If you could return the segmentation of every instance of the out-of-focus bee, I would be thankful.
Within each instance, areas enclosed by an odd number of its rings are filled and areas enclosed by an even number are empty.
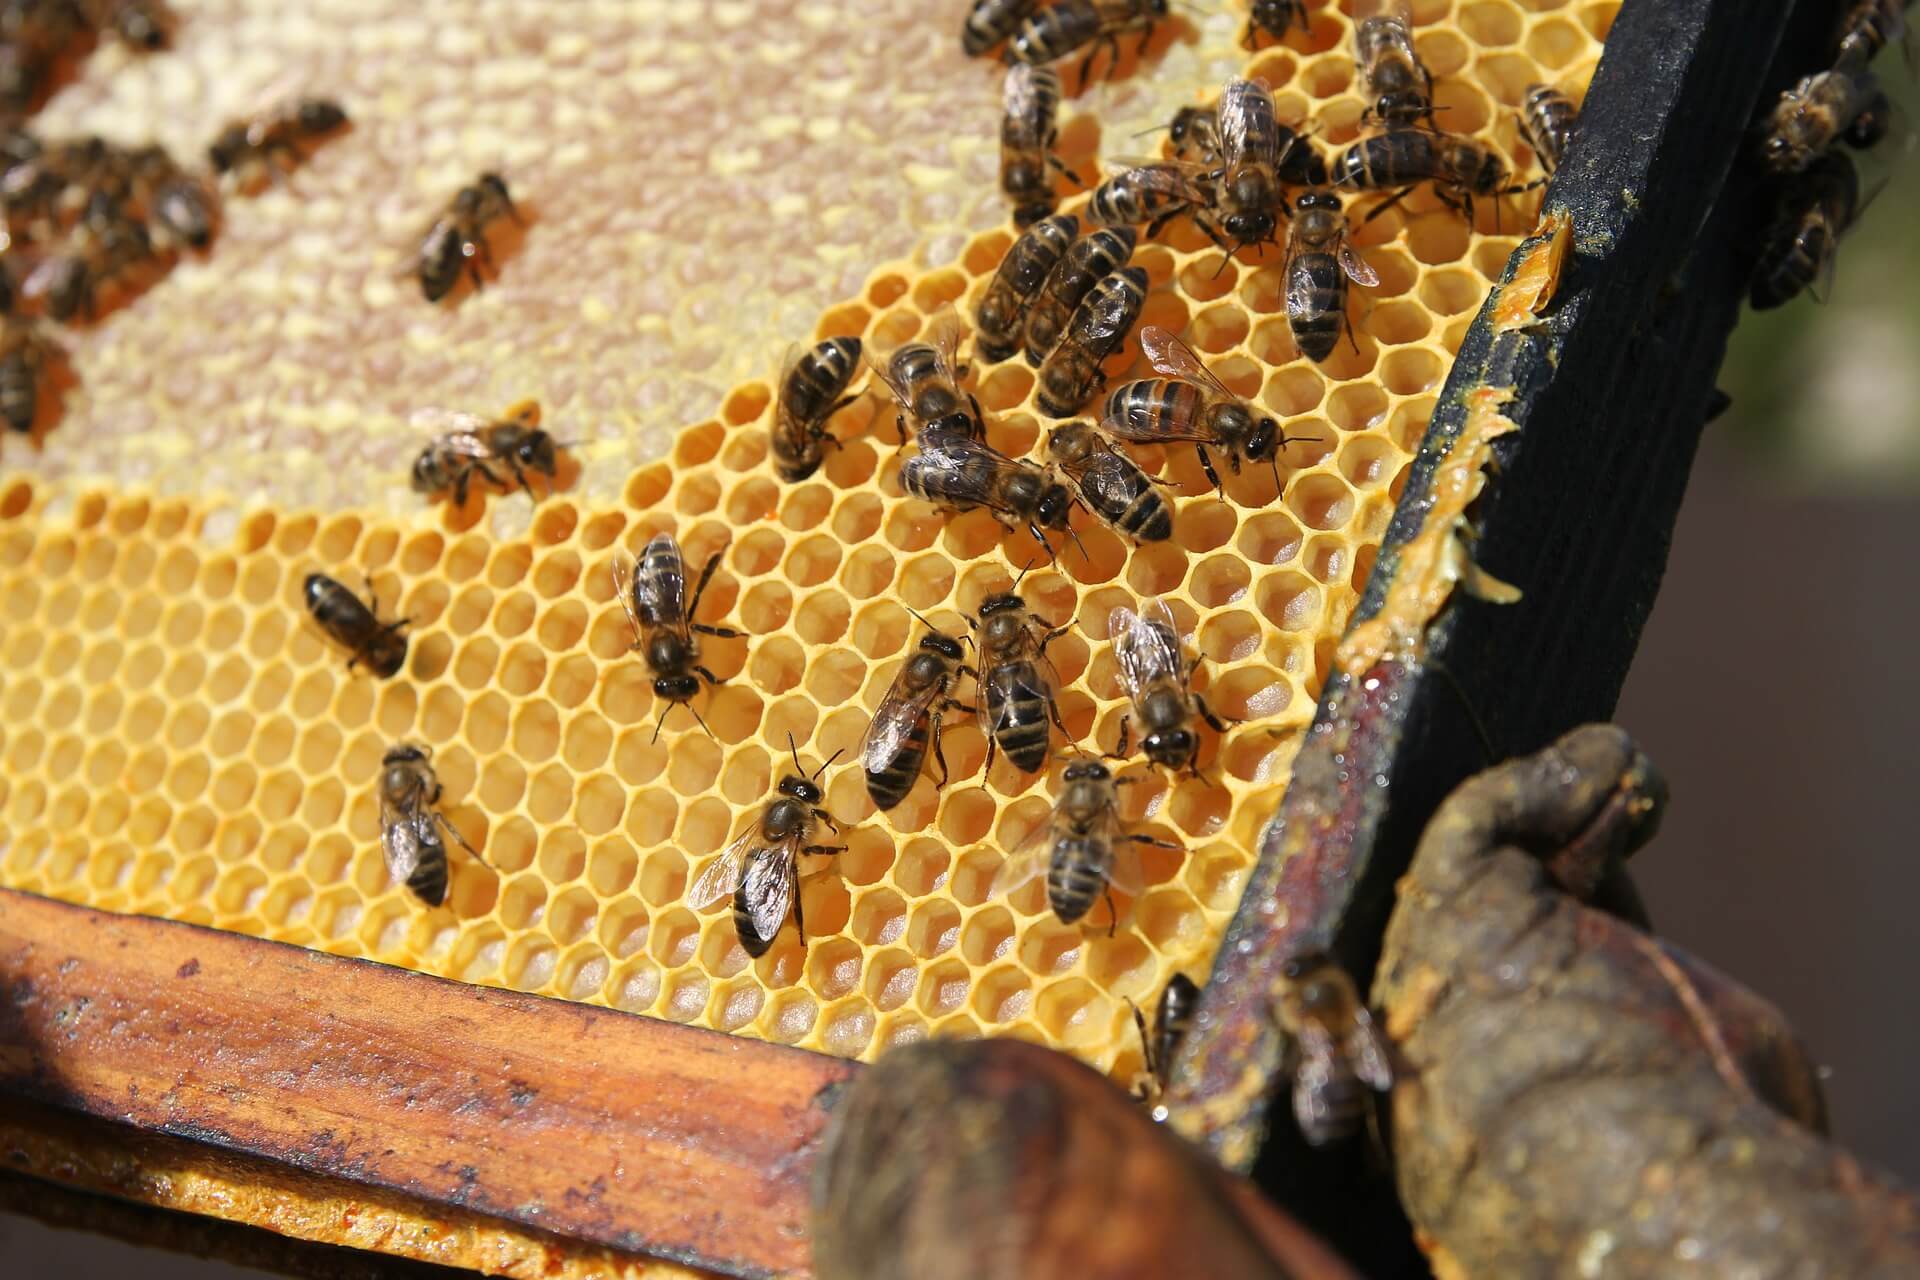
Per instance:
[[[1040,825],[1008,857],[997,874],[991,891],[994,896],[1010,895],[1045,873],[1049,906],[1058,920],[1069,925],[1084,918],[1097,898],[1105,896],[1110,919],[1109,932],[1118,917],[1111,898],[1111,885],[1136,896],[1144,886],[1144,877],[1129,843],[1176,849],[1181,846],[1154,837],[1123,832],[1116,789],[1134,779],[1115,779],[1105,765],[1095,761],[1078,761],[1067,766],[1062,775],[1062,787],[1047,822]]]
[[[1384,1092],[1393,1086],[1391,1049],[1373,1021],[1347,973],[1326,955],[1315,953],[1291,957],[1282,968],[1287,984],[1278,1006],[1281,1024],[1291,1039],[1293,1113],[1308,1144],[1323,1146],[1354,1134],[1370,1112],[1373,1091]]]
[[[1285,269],[1287,312],[1290,327],[1299,350],[1318,363],[1331,353],[1344,327],[1352,340],[1346,309],[1348,279],[1368,288],[1379,284],[1377,273],[1358,256],[1347,238],[1348,225],[1339,197],[1329,190],[1307,191],[1295,201]]]
[[[838,832],[838,825],[822,806],[823,794],[816,781],[839,752],[808,776],[789,737],[796,772],[784,776],[776,787],[777,798],[764,805],[752,824],[702,872],[688,892],[689,905],[698,911],[732,894],[732,912],[741,947],[754,958],[765,954],[791,914],[803,948],[806,941],[798,860],[800,855],[828,855],[843,851],[845,846],[820,844],[813,837],[822,824]]]
[[[1311,26],[1304,0],[1252,0],[1248,23],[1241,40],[1241,46],[1250,52],[1259,48],[1259,36],[1265,34],[1275,41],[1281,41],[1295,24],[1306,30]]]
[[[9,316],[0,319],[0,417],[10,429],[22,433],[30,433],[38,412],[41,381],[49,360],[48,347],[38,328],[28,321]]]
[[[910,418],[915,435],[923,442],[953,437],[984,438],[984,420],[975,397],[961,389],[957,352],[963,329],[957,315],[945,309],[934,317],[928,341],[905,344],[883,359],[868,352],[869,365],[892,392],[898,406],[895,425],[904,444]]]
[[[211,242],[216,214],[211,194],[199,178],[181,168],[163,147],[152,145],[131,151],[125,160],[132,196],[169,240],[201,250]]]
[[[673,705],[684,704],[710,737],[712,733],[691,703],[702,679],[714,686],[724,682],[700,663],[700,647],[695,633],[737,639],[743,632],[693,621],[702,597],[720,563],[721,553],[716,551],[706,563],[690,600],[686,594],[684,565],[679,545],[670,533],[661,532],[645,545],[636,566],[617,556],[613,566],[615,590],[627,614],[634,637],[633,650],[641,653],[654,678],[653,691],[663,704],[653,737],[656,741],[667,714]]]
[[[65,252],[46,258],[22,283],[25,296],[44,298],[47,315],[64,323],[79,314],[90,322],[96,317],[99,292],[106,286],[123,281],[154,259],[153,245],[143,222],[129,214],[122,204],[104,191],[94,194]]]
[[[1370,100],[1363,117],[1395,129],[1424,118],[1434,128],[1432,77],[1414,49],[1410,17],[1402,0],[1383,0],[1374,13],[1359,17],[1355,25],[1355,63],[1359,70],[1363,94]]]
[[[530,398],[511,405],[502,417],[493,419],[470,413],[438,409],[421,410],[413,415],[413,426],[438,433],[415,459],[411,474],[412,489],[423,494],[450,492],[455,504],[464,504],[473,479],[477,476],[504,490],[512,489],[494,467],[506,469],[518,487],[532,493],[529,470],[544,475],[550,492],[556,480],[558,443],[540,427],[541,406]]]
[[[1578,109],[1565,94],[1550,86],[1537,84],[1528,87],[1522,103],[1520,122],[1520,138],[1534,151],[1545,173],[1555,173],[1562,162],[1578,121]]]
[[[840,444],[826,429],[827,421],[858,398],[858,394],[843,394],[860,370],[862,343],[858,337],[837,337],[803,348],[796,344],[788,350],[779,381],[779,394],[769,441],[777,474],[787,483],[797,483],[810,477],[820,467],[825,447]]]
[[[1369,222],[1413,192],[1422,183],[1431,181],[1440,200],[1472,221],[1475,198],[1497,198],[1528,190],[1539,183],[1506,188],[1507,166],[1494,149],[1473,139],[1424,129],[1398,128],[1360,138],[1339,155],[1332,169],[1333,182],[1348,189],[1381,190],[1398,186],[1403,189],[1368,212]]]
[[[83,0],[81,7],[88,23],[97,30],[111,32],[119,41],[136,50],[153,51],[164,48],[169,42],[173,19],[166,7],[152,0]]]
[[[997,362],[1010,356],[1018,346],[1029,315],[1029,307],[1074,242],[1080,225],[1073,215],[1056,215],[1035,223],[1007,250],[975,311],[975,349],[983,359]]]
[[[1168,223],[1184,214],[1225,249],[1225,243],[1208,212],[1212,200],[1199,167],[1182,161],[1146,163],[1118,169],[1096,187],[1087,206],[1090,219],[1099,226],[1116,227],[1145,225],[1148,238],[1157,234]]]
[[[390,678],[400,670],[406,658],[408,642],[403,630],[411,620],[403,618],[383,623],[377,615],[378,601],[370,577],[366,582],[368,600],[364,602],[341,583],[321,573],[311,573],[304,581],[304,598],[309,613],[328,637],[350,651],[348,670],[363,662],[380,678]]]
[[[504,179],[496,173],[483,173],[475,183],[462,188],[424,233],[411,268],[418,276],[424,295],[429,302],[438,302],[452,290],[464,270],[477,290],[485,286],[481,263],[491,272],[494,264],[486,236],[489,225],[503,217],[519,224],[521,220]]]
[[[1060,338],[1039,369],[1036,404],[1048,417],[1065,418],[1077,413],[1106,382],[1101,363],[1119,348],[1137,319],[1145,298],[1148,280],[1145,269],[1130,266],[1105,276],[1073,311]]]
[[[1905,45],[1911,61],[1911,31],[1905,19],[1905,10],[1913,0],[1855,0],[1842,21],[1835,65],[1841,69],[1854,70],[1864,69],[1884,47],[1897,41]]]
[[[863,740],[861,762],[869,794],[878,809],[891,810],[906,798],[924,765],[930,747],[940,770],[939,786],[944,786],[949,775],[940,746],[943,713],[948,710],[975,711],[949,696],[950,687],[961,673],[974,674],[965,664],[961,641],[929,625],[929,633],[921,638],[917,651],[905,662],[876,711]]]
[[[343,127],[349,120],[343,109],[332,100],[308,97],[291,100],[270,108],[251,119],[227,125],[209,146],[209,160],[216,175],[234,173],[245,187],[267,180],[277,180],[304,161],[311,146]]]
[[[1224,163],[1215,186],[1214,208],[1222,230],[1237,242],[1236,248],[1272,239],[1280,212],[1287,207],[1281,188],[1283,178],[1296,184],[1325,182],[1324,161],[1304,138],[1276,121],[1272,94],[1265,80],[1236,78],[1225,84],[1217,108],[1217,130]]]
[[[1178,109],[1167,128],[1172,146],[1174,159],[1209,169],[1217,168],[1223,160],[1215,110],[1209,107],[1190,105]]]
[[[1036,618],[1013,590],[990,596],[981,605],[978,618],[969,619],[976,633],[980,665],[976,698],[979,724],[989,743],[986,765],[989,769],[996,751],[1003,752],[1021,773],[1037,773],[1045,768],[1050,744],[1050,723],[1071,739],[1056,704],[1057,673],[1045,655],[1046,645],[1068,630]]]
[[[1014,224],[1023,227],[1051,213],[1057,202],[1048,170],[1056,170],[1078,186],[1081,180],[1053,153],[1056,140],[1055,120],[1062,89],[1057,74],[1050,68],[1017,63],[1007,69],[1004,86],[1004,108],[1001,129],[1000,181],[1002,190],[1012,203]]]
[[[1860,202],[1857,177],[1853,162],[1842,151],[1823,152],[1807,170],[1795,177],[1786,191],[1758,261],[1749,296],[1756,311],[1780,306],[1808,289],[1818,299],[1823,301],[1830,285],[1839,239],[1857,217]]]
[[[1869,147],[1882,138],[1891,112],[1884,94],[1871,72],[1831,70],[1804,77],[1792,89],[1784,91],[1769,116],[1760,151],[1768,168],[1783,175],[1802,171],[1842,136],[1854,147]]]
[[[1111,446],[1088,422],[1073,422],[1052,430],[1047,441],[1047,458],[1070,479],[1082,503],[1112,527],[1138,542],[1167,540],[1172,534],[1172,511],[1155,480],[1146,474],[1133,460]]]
[[[430,763],[430,750],[401,742],[383,756],[379,788],[380,817],[383,853],[391,876],[430,908],[443,905],[448,890],[448,857],[441,831],[449,832],[476,859],[481,855],[437,808],[442,790]]]
[[[1103,279],[1129,262],[1138,234],[1130,227],[1100,227],[1072,244],[1052,268],[1026,311],[1024,337],[1026,362],[1037,368],[1052,351],[1081,301]]]
[[[1154,1119],[1164,1121],[1164,1110],[1157,1105],[1159,1096],[1169,1084],[1173,1061],[1192,1023],[1200,997],[1199,986],[1183,973],[1176,971],[1163,991],[1157,1005],[1153,1032],[1149,1033],[1145,1019],[1137,1006],[1132,1006],[1133,1018],[1141,1040],[1146,1079],[1135,1087],[1135,1094],[1142,1102],[1155,1102]]]
[[[1038,6],[1039,0],[974,0],[961,34],[963,51],[969,56],[981,56],[1010,37]]]
[[[1228,727],[1191,688],[1191,676],[1199,661],[1187,661],[1173,616],[1163,600],[1145,601],[1139,614],[1120,606],[1109,617],[1109,631],[1122,685],[1131,702],[1131,712],[1122,718],[1117,749],[1110,758],[1124,758],[1129,754],[1131,722],[1137,717],[1141,728],[1140,748],[1152,763],[1174,770],[1185,768],[1199,776],[1196,761],[1201,743],[1193,725],[1197,716],[1220,734]]]
[[[1132,30],[1140,30],[1142,48],[1150,39],[1155,25],[1169,15],[1169,0],[1062,0],[1026,18],[1008,42],[1007,60],[1037,64],[1063,59],[1092,44],[1079,69],[1081,82],[1086,83],[1101,41],[1109,50],[1111,66],[1119,61],[1118,35]]]
[[[1219,381],[1181,340],[1158,326],[1147,326],[1141,332],[1141,347],[1154,367],[1166,377],[1133,381],[1115,388],[1105,403],[1102,427],[1118,439],[1145,444],[1193,442],[1208,480],[1225,491],[1207,450],[1216,448],[1226,455],[1231,473],[1238,475],[1243,460],[1271,462],[1278,482],[1278,451],[1299,439],[1286,437],[1277,422],[1234,394]]]
[[[1065,486],[1053,481],[1044,469],[1024,459],[1011,459],[982,441],[965,436],[922,436],[919,452],[900,466],[899,479],[903,490],[944,510],[962,512],[982,507],[1009,530],[1024,525],[1039,544],[1055,555],[1044,530],[1057,530],[1073,536],[1067,521],[1073,498]]]

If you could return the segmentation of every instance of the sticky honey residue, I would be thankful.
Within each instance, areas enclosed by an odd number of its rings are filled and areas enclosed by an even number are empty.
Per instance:
[[[1337,661],[1342,672],[1356,678],[1383,660],[1417,661],[1422,651],[1426,630],[1459,585],[1481,599],[1508,604],[1520,599],[1520,591],[1482,571],[1472,560],[1466,541],[1472,534],[1465,513],[1484,488],[1492,441],[1519,427],[1501,411],[1512,398],[1513,388],[1479,387],[1468,394],[1468,415],[1462,432],[1434,474],[1431,490],[1434,499],[1420,532],[1399,549],[1398,568],[1384,604],[1374,617],[1354,627],[1340,643]]]
[[[1500,290],[1494,310],[1494,330],[1496,334],[1525,328],[1533,324],[1551,303],[1557,293],[1572,241],[1570,216],[1562,209],[1555,209],[1544,216],[1534,234],[1517,252],[1517,261],[1512,279]]]

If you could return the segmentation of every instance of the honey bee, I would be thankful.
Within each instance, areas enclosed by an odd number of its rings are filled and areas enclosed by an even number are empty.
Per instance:
[[[691,700],[698,691],[700,678],[713,686],[724,682],[699,662],[700,648],[696,633],[722,638],[739,638],[743,632],[693,621],[702,597],[718,566],[722,553],[716,552],[707,560],[690,601],[686,596],[684,567],[680,548],[671,534],[661,532],[646,544],[636,566],[617,556],[613,566],[615,591],[628,617],[634,638],[632,649],[640,653],[653,677],[653,692],[664,702],[652,741],[657,739],[667,714],[674,705],[686,705],[696,721],[712,736]]]
[[[1578,109],[1565,94],[1550,86],[1535,83],[1527,89],[1522,105],[1520,123],[1520,137],[1534,152],[1545,172],[1551,174],[1561,165],[1578,121]]]
[[[1166,377],[1133,381],[1115,388],[1106,402],[1101,426],[1117,439],[1137,443],[1193,442],[1209,482],[1225,492],[1208,451],[1215,448],[1226,455],[1231,473],[1238,475],[1243,460],[1271,462],[1278,484],[1278,452],[1287,445],[1304,438],[1286,436],[1277,422],[1228,390],[1178,337],[1156,326],[1146,326],[1140,334],[1141,346],[1151,364]]]
[[[409,269],[417,274],[427,302],[438,302],[450,293],[464,270],[477,290],[484,286],[482,262],[490,273],[495,268],[486,236],[488,226],[503,216],[518,225],[523,224],[504,179],[496,173],[483,173],[475,183],[461,188],[444,211],[428,226]]]
[[[1087,206],[1090,219],[1097,225],[1108,227],[1145,226],[1149,239],[1175,218],[1187,216],[1224,250],[1225,242],[1208,213],[1212,200],[1205,183],[1205,173],[1196,166],[1182,161],[1144,163],[1118,169],[1095,188]]]
[[[441,831],[449,832],[470,854],[479,859],[479,853],[437,808],[442,790],[430,763],[431,749],[400,743],[383,756],[379,792],[382,849],[391,876],[430,908],[443,905],[448,890],[448,855]]]
[[[1138,29],[1143,49],[1158,22],[1169,16],[1169,0],[1062,0],[1026,18],[1008,41],[1007,61],[1040,64],[1065,58],[1082,48],[1093,44],[1079,68],[1081,83],[1086,83],[1101,42],[1109,49],[1110,65],[1119,62],[1119,34]]]
[[[1839,238],[1855,220],[1859,207],[1858,179],[1853,163],[1843,152],[1827,151],[1791,182],[1760,256],[1750,290],[1750,301],[1755,310],[1777,308],[1807,289],[1823,300],[1830,286]]]
[[[211,195],[200,179],[181,168],[164,148],[152,144],[129,153],[125,161],[133,197],[169,240],[198,249],[205,249],[211,241],[216,214]]]
[[[99,292],[106,286],[123,282],[153,261],[154,251],[146,226],[107,192],[97,192],[91,199],[67,251],[44,259],[24,281],[22,290],[27,296],[44,298],[46,313],[62,323],[80,314],[90,323],[96,316]]]
[[[31,431],[38,412],[41,379],[49,361],[48,347],[38,329],[29,322],[8,316],[0,319],[0,417],[10,429],[23,434]]]
[[[1339,197],[1330,191],[1320,190],[1303,193],[1295,202],[1285,268],[1287,312],[1290,328],[1301,352],[1318,363],[1330,355],[1344,327],[1353,342],[1346,307],[1348,278],[1367,288],[1379,284],[1378,273],[1359,257],[1347,238],[1348,225]]]
[[[979,724],[988,741],[986,767],[990,769],[996,750],[1004,753],[1020,772],[1034,774],[1045,768],[1050,744],[1050,722],[1071,740],[1056,703],[1057,674],[1045,654],[1046,646],[1068,629],[1037,619],[1013,590],[990,596],[981,605],[978,618],[969,619],[978,637],[976,645],[981,660],[976,699]]]
[[[318,572],[307,575],[303,586],[307,611],[328,637],[349,651],[348,671],[363,661],[376,676],[389,679],[403,667],[409,643],[402,630],[411,622],[405,617],[384,623],[377,617],[378,601],[371,579],[366,579],[367,599],[366,603],[338,581]]]
[[[1175,160],[1189,163],[1207,169],[1217,168],[1223,160],[1215,110],[1210,107],[1190,105],[1179,109],[1167,127]]]
[[[859,371],[862,345],[858,337],[830,338],[805,349],[796,344],[790,348],[781,371],[779,396],[769,440],[777,474],[787,483],[799,483],[814,474],[821,464],[825,447],[840,444],[826,429],[827,422],[842,409],[859,398],[857,394],[842,395]]]
[[[968,56],[981,56],[1010,37],[1038,6],[1039,0],[974,0],[963,28],[961,38],[963,51]]]
[[[433,409],[419,411],[413,415],[413,426],[438,432],[417,457],[410,472],[413,490],[428,495],[450,491],[455,505],[464,504],[475,475],[506,491],[511,488],[494,467],[506,468],[519,488],[533,494],[528,471],[543,474],[550,492],[557,477],[557,449],[564,447],[539,427],[542,409],[536,400],[523,400],[509,407],[502,418],[490,419],[470,413]]]
[[[938,786],[944,786],[949,775],[941,749],[942,714],[947,710],[976,711],[949,696],[950,687],[960,674],[975,674],[965,665],[961,641],[929,625],[929,630],[894,679],[868,727],[860,754],[868,792],[878,809],[891,810],[905,799],[924,766],[930,745],[940,771]]]
[[[1139,614],[1120,606],[1110,614],[1109,628],[1122,685],[1130,699],[1131,711],[1122,718],[1117,749],[1109,758],[1122,759],[1129,754],[1131,721],[1137,717],[1142,730],[1140,748],[1152,763],[1174,770],[1185,768],[1199,777],[1196,762],[1201,741],[1193,726],[1196,716],[1220,734],[1228,727],[1191,688],[1191,676],[1199,661],[1185,659],[1178,629],[1164,600],[1145,601]]]
[[[1359,18],[1355,25],[1355,63],[1359,70],[1363,93],[1370,101],[1362,119],[1376,121],[1394,130],[1424,119],[1435,128],[1432,77],[1414,49],[1410,17],[1402,0],[1383,0],[1374,13]]]
[[[155,51],[168,45],[173,18],[164,6],[151,0],[84,0],[82,10],[89,25],[97,30],[110,31],[122,43],[136,50]]]
[[[982,507],[1009,530],[1024,524],[1036,541],[1054,555],[1044,531],[1052,528],[1073,536],[1067,521],[1073,497],[1063,485],[1052,481],[1044,469],[1024,459],[1014,460],[971,436],[922,437],[920,451],[901,465],[899,479],[902,490],[947,511],[962,512]]]
[[[1114,884],[1130,895],[1139,895],[1145,884],[1132,844],[1177,849],[1181,846],[1150,836],[1123,832],[1116,789],[1135,779],[1116,779],[1105,765],[1093,760],[1069,764],[1062,774],[1062,787],[1047,822],[1040,825],[1010,855],[997,873],[991,891],[993,896],[1011,895],[1044,872],[1049,906],[1059,922],[1072,925],[1086,916],[1097,897],[1106,897],[1111,928],[1118,918],[1110,893]]]
[[[1906,46],[1911,60],[1911,33],[1905,18],[1905,10],[1913,0],[1855,0],[1841,23],[1841,34],[1837,50],[1836,66],[1842,69],[1857,70],[1865,68],[1884,47],[1897,41]]]
[[[800,855],[830,855],[843,851],[845,846],[816,843],[813,836],[822,823],[838,833],[838,825],[822,806],[823,794],[816,780],[840,753],[829,758],[810,776],[803,770],[790,734],[795,771],[783,777],[776,788],[777,797],[764,805],[752,824],[702,872],[688,892],[689,906],[698,911],[732,894],[732,913],[741,947],[752,957],[764,956],[791,914],[803,948],[806,940],[798,859]]]
[[[1035,223],[1007,250],[975,311],[975,349],[983,359],[996,362],[1008,358],[1018,346],[1029,315],[1029,307],[1074,242],[1080,225],[1072,215],[1057,215]]]
[[[1259,35],[1264,34],[1276,41],[1281,41],[1295,24],[1306,30],[1311,26],[1304,0],[1252,0],[1248,23],[1241,40],[1241,47],[1251,52],[1259,48]]]
[[[279,178],[305,160],[309,147],[343,127],[349,120],[343,109],[331,100],[310,97],[291,100],[270,108],[251,119],[228,124],[209,146],[209,159],[215,174],[235,173],[244,186]]]
[[[892,392],[897,403],[896,428],[903,444],[906,438],[906,423],[911,418],[916,436],[922,443],[952,437],[984,439],[984,420],[976,399],[961,389],[956,355],[962,330],[958,316],[945,309],[933,319],[930,341],[905,344],[883,360],[868,353],[869,365]]]
[[[1276,225],[1276,212],[1285,206],[1279,174],[1283,130],[1287,151],[1303,146],[1312,155],[1311,147],[1276,121],[1271,90],[1264,80],[1236,77],[1225,84],[1216,111],[1223,165],[1215,187],[1215,209],[1220,227],[1242,247],[1272,239]]]
[[[1062,89],[1057,74],[1049,68],[1017,63],[1008,68],[1004,84],[1004,107],[1001,128],[1000,184],[1013,206],[1012,216],[1016,226],[1024,227],[1052,212],[1057,202],[1048,171],[1055,170],[1079,186],[1081,180],[1053,153],[1056,140],[1055,120]]]
[[[1497,151],[1473,139],[1424,129],[1398,128],[1358,139],[1339,155],[1331,171],[1334,183],[1351,189],[1378,190],[1399,186],[1403,189],[1368,212],[1368,222],[1410,195],[1421,183],[1431,181],[1440,200],[1472,221],[1475,198],[1497,198],[1529,190],[1538,183],[1504,187],[1509,171]]]
[[[1889,109],[1875,77],[1868,71],[1829,70],[1802,78],[1795,87],[1782,93],[1769,117],[1761,148],[1764,163],[1775,173],[1790,174],[1804,170],[1837,139],[1844,136],[1852,146],[1870,146],[1883,136]]]
[[[1138,542],[1167,540],[1172,534],[1172,511],[1154,479],[1146,474],[1133,460],[1111,446],[1090,424],[1076,421],[1052,430],[1047,441],[1047,456],[1071,481],[1082,503],[1112,527]]]
[[[1101,280],[1128,263],[1138,236],[1132,227],[1102,227],[1075,241],[1053,266],[1026,310],[1024,335],[1025,357],[1030,366],[1039,367],[1054,348],[1078,305]]]
[[[1121,346],[1143,306],[1148,280],[1145,269],[1129,266],[1105,276],[1074,309],[1058,342],[1039,368],[1037,405],[1048,417],[1065,418],[1079,411],[1107,381],[1100,364]]]
[[[1279,1004],[1280,1021],[1291,1039],[1294,1115],[1306,1142],[1318,1148],[1352,1135],[1361,1126],[1372,1105],[1371,1092],[1387,1092],[1393,1085],[1390,1049],[1346,972],[1326,955],[1314,953],[1291,957],[1282,968],[1287,983]]]
[[[1145,1019],[1137,1006],[1132,1006],[1133,1019],[1141,1040],[1146,1079],[1135,1087],[1135,1096],[1144,1102],[1154,1101],[1154,1119],[1165,1121],[1165,1110],[1156,1104],[1169,1083],[1173,1061],[1192,1023],[1200,997],[1199,986],[1183,973],[1176,971],[1163,990],[1157,1005],[1153,1032],[1149,1034]]]

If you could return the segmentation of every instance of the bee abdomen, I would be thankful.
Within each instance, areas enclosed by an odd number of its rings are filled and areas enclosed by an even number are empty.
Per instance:
[[[406,882],[407,888],[428,906],[439,907],[444,903],[448,889],[448,863],[444,846],[423,844],[418,863]]]
[[[1317,1097],[1325,1113],[1310,1121],[1303,1119],[1303,1135],[1312,1146],[1324,1146],[1354,1134],[1364,1122],[1371,1103],[1369,1092],[1353,1071],[1343,1065],[1336,1067],[1320,1089]]]
[[[989,681],[984,695],[992,735],[1001,750],[1022,773],[1037,773],[1044,769],[1050,744],[1050,726],[1045,688],[1017,677],[1003,677]]]
[[[927,725],[923,722],[917,726],[893,757],[879,770],[864,770],[869,794],[878,810],[889,810],[900,804],[911,790],[921,771],[927,754],[930,737]]]
[[[38,394],[37,379],[31,365],[24,355],[15,353],[0,361],[0,416],[13,431],[25,433],[30,431],[37,412]]]
[[[757,958],[765,954],[771,948],[773,937],[761,937],[755,932],[752,917],[736,896],[732,910],[732,914],[740,944],[749,957]]]
[[[1344,310],[1343,278],[1335,257],[1327,253],[1311,251],[1296,254],[1289,267],[1287,284],[1288,298],[1305,298],[1306,306],[1288,308],[1289,324],[1300,351],[1314,361],[1326,359],[1339,339]]]
[[[1066,57],[1097,37],[1100,31],[1099,13],[1091,3],[1068,0],[1025,19],[1008,44],[1008,57],[1013,61],[1040,64]]]
[[[1063,923],[1071,924],[1084,917],[1105,888],[1110,849],[1089,838],[1069,836],[1061,839],[1053,852],[1047,872],[1048,902],[1056,917]]]
[[[1818,276],[1826,256],[1834,250],[1830,228],[1823,219],[1799,229],[1783,246],[1773,246],[1759,264],[1751,294],[1751,303],[1756,310],[1770,309],[1785,304],[1807,288]]]

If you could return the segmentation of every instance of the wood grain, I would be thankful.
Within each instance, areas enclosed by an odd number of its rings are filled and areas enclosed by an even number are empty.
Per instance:
[[[455,983],[399,969],[161,920],[114,915],[0,890],[0,1092],[601,1244],[740,1276],[806,1275],[808,1180],[834,1092],[858,1068],[835,1059],[582,1005]]]

